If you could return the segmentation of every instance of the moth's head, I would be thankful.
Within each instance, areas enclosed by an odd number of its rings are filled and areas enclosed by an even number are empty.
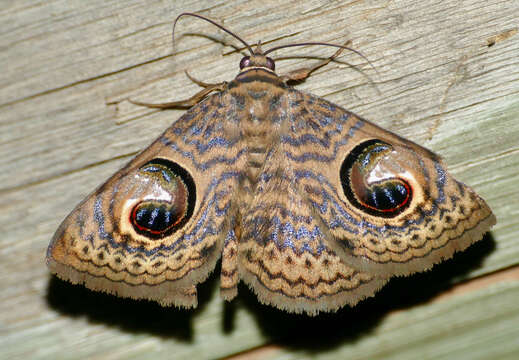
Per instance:
[[[275,64],[274,60],[266,56],[263,52],[261,48],[261,41],[258,43],[256,48],[252,55],[243,57],[240,62],[240,70],[247,70],[251,68],[261,68],[270,71],[275,72]]]

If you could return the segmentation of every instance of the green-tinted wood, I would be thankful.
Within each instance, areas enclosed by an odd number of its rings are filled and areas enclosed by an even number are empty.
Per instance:
[[[501,284],[447,301],[429,305],[420,306],[405,312],[399,312],[388,317],[370,333],[354,341],[346,342],[341,346],[317,352],[306,350],[276,348],[262,353],[257,351],[264,360],[310,359],[319,354],[319,359],[347,359],[351,360],[378,359],[390,360],[441,359],[465,359],[469,360],[490,359],[517,359],[519,352],[519,326],[519,307],[517,300],[519,293],[519,281]]]
[[[0,72],[0,228],[3,234],[0,244],[0,357],[12,358],[210,358],[229,355],[274,342],[285,347],[281,356],[300,355],[311,337],[297,344],[290,336],[292,328],[321,332],[318,342],[325,343],[330,334],[322,329],[339,324],[350,331],[334,339],[328,350],[321,347],[312,354],[316,357],[359,351],[374,343],[373,358],[384,348],[410,357],[423,346],[432,354],[455,354],[467,340],[441,326],[478,323],[481,337],[470,337],[470,349],[484,358],[500,358],[509,348],[502,344],[513,341],[509,327],[514,316],[492,316],[489,306],[511,298],[502,291],[484,290],[441,304],[407,308],[443,291],[444,285],[519,264],[519,74],[517,65],[519,4],[515,1],[467,1],[452,3],[431,0],[381,3],[374,1],[255,2],[177,1],[52,1],[37,3],[22,0],[5,3],[0,16],[2,26]],[[157,102],[186,98],[199,89],[183,75],[184,70],[209,83],[229,80],[236,74],[240,55],[231,48],[204,37],[181,34],[201,33],[234,45],[238,43],[207,24],[186,18],[178,26],[175,56],[171,56],[171,20],[182,11],[198,11],[223,23],[252,43],[260,39],[278,44],[314,40],[343,43],[347,38],[375,64],[379,75],[355,54],[344,54],[339,60],[354,65],[330,64],[297,86],[345,107],[444,156],[453,174],[482,194],[499,218],[491,237],[465,254],[421,277],[395,280],[383,293],[359,307],[310,321],[289,317],[261,305],[242,286],[237,304],[225,308],[217,293],[217,278],[202,287],[201,309],[193,313],[116,299],[52,280],[44,264],[45,249],[58,224],[80,200],[162,132],[182,111],[157,112],[128,104],[126,98]],[[442,322],[430,313],[466,300],[475,311],[460,312],[459,318],[447,312]],[[328,56],[335,50],[323,48],[282,50],[277,56],[290,54]],[[400,339],[415,339],[408,351],[402,349],[382,329],[398,327]],[[277,62],[280,74],[315,60],[294,59]],[[396,308],[404,312],[385,318],[387,313]],[[499,40],[489,47],[489,39],[497,35]],[[416,329],[415,316],[424,328]]]

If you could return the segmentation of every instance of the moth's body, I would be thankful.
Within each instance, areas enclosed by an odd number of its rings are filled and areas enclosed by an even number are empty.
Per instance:
[[[274,73],[263,69],[253,69],[242,72],[230,83],[228,92],[225,96],[230,97],[230,101],[234,106],[235,112],[239,121],[238,125],[242,136],[242,140],[247,146],[247,152],[246,177],[252,188],[257,182],[260,171],[264,164],[268,153],[278,141],[282,125],[279,120],[278,112],[288,100],[286,86]]]
[[[263,302],[288,311],[314,315],[321,311],[334,311],[346,304],[353,305],[380,289],[390,277],[426,270],[476,241],[495,223],[495,217],[484,201],[468,187],[449,176],[440,158],[426,149],[368,122],[328,101],[292,88],[274,72],[273,62],[259,50],[243,60],[240,74],[230,83],[216,86],[218,93],[208,96],[190,109],[152,144],[78,206],[62,223],[48,249],[47,264],[58,276],[74,283],[83,283],[89,288],[128,297],[155,300],[164,305],[196,306],[196,285],[207,277],[221,258],[221,294],[227,301],[236,296],[239,281],[246,282]]]

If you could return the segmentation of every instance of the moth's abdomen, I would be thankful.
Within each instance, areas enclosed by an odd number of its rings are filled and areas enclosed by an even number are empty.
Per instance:
[[[278,78],[273,75],[258,71],[245,74],[239,80],[241,86],[235,87],[231,87],[231,94],[234,100],[240,121],[240,126],[243,138],[248,150],[245,173],[249,181],[253,184],[257,183],[259,175],[263,168],[268,155],[269,151],[274,148],[279,138],[280,128],[283,117],[283,99],[286,97],[285,86]]]
[[[247,160],[247,166],[246,173],[248,178],[252,183],[256,183],[260,172],[262,168],[266,158],[266,154],[267,150],[265,146],[257,146],[255,147],[250,147],[249,150]]]

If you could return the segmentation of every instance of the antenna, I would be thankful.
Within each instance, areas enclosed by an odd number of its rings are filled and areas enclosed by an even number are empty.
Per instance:
[[[250,45],[245,41],[237,35],[227,29],[223,26],[208,18],[198,14],[186,12],[181,14],[175,19],[173,27],[172,41],[174,45],[174,38],[175,28],[178,21],[181,17],[186,16],[190,16],[198,18],[206,21],[214,25],[222,30],[226,32],[244,44],[251,54],[251,55],[255,55]]]
[[[263,55],[266,55],[274,51],[284,48],[302,46],[316,45],[321,46],[328,46],[345,49],[350,51],[358,55],[364,59],[370,66],[370,67],[374,69],[374,71],[378,73],[378,72],[372,63],[360,52],[347,46],[329,43],[321,42],[305,42],[303,43],[298,43],[283,45],[278,46],[270,49],[264,52]]]

